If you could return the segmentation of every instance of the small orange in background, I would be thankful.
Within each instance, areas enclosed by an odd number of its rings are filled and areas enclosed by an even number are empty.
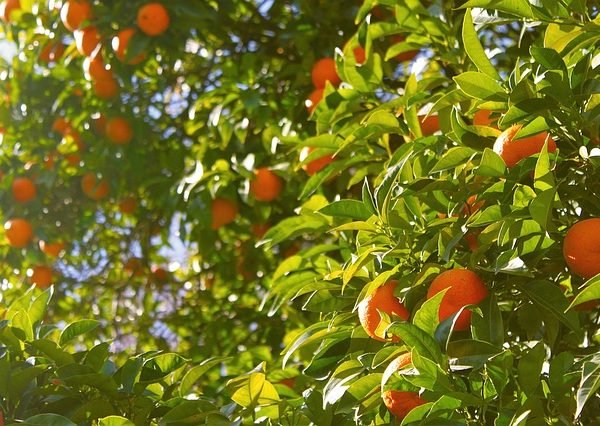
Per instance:
[[[419,116],[419,120],[421,127],[421,129],[423,136],[429,136],[434,134],[438,131],[440,131],[440,126],[439,119],[438,115],[429,115],[425,117]]]
[[[109,78],[96,79],[92,81],[93,90],[98,97],[102,99],[109,99],[113,98],[118,95],[119,90],[119,86],[117,80],[112,76]]]
[[[318,60],[313,66],[311,73],[312,81],[315,88],[324,88],[328,80],[332,85],[337,86],[341,82],[340,78],[337,73],[336,68],[335,59],[328,57]]]
[[[386,341],[383,336],[375,333],[381,321],[381,317],[379,312],[384,312],[391,317],[393,313],[405,321],[409,319],[410,313],[400,301],[393,293],[398,281],[391,280],[377,289],[371,294],[361,301],[358,307],[358,312],[359,320],[364,329],[369,336],[374,339],[382,342]],[[391,341],[398,342],[399,338],[394,336]]]
[[[105,130],[106,130],[106,135],[109,140],[115,144],[120,145],[124,145],[130,143],[133,138],[133,131],[129,123],[125,118],[121,117],[114,117],[109,119],[108,119]]]
[[[156,282],[163,283],[169,280],[170,274],[167,270],[161,267],[154,265],[151,267],[152,277]]]
[[[86,21],[90,21],[93,17],[92,8],[89,2],[85,0],[67,0],[62,7],[60,16],[65,27],[70,31],[74,31],[81,27],[82,24]]]
[[[452,269],[439,274],[432,282],[427,293],[427,299],[429,299],[444,289],[449,288],[443,297],[439,309],[439,322],[443,321],[459,311],[464,306],[477,304],[484,300],[488,295],[487,288],[479,276],[474,272],[467,269]],[[454,328],[456,331],[466,330],[469,328],[471,320],[471,311],[465,310],[457,317]]]
[[[312,92],[311,93],[308,98],[305,102],[305,105],[309,113],[312,113],[318,104],[322,99],[324,94],[324,89],[320,88],[322,89],[316,89]]]
[[[563,252],[564,258],[570,270],[575,274],[585,279],[588,279],[600,273],[600,218],[591,218],[589,219],[581,220],[570,227],[565,236],[563,244]]]
[[[548,132],[544,131],[535,135],[519,139],[515,139],[516,134],[523,127],[519,123],[510,127],[501,133],[496,140],[493,147],[494,152],[501,156],[508,168],[514,167],[523,159],[539,153],[542,149],[545,142],[548,141],[548,152],[555,152],[557,148],[556,144]]]
[[[65,248],[65,242],[58,242],[50,243],[40,239],[39,244],[40,250],[45,254],[50,257],[55,257],[53,258],[59,257]]]
[[[278,197],[283,187],[283,180],[267,168],[263,167],[256,170],[254,179],[250,183],[250,192],[257,201],[272,201]]]
[[[270,228],[270,225],[267,223],[253,223],[250,228],[252,233],[256,238],[261,239],[266,233]]]
[[[355,63],[357,64],[361,64],[365,63],[366,59],[366,53],[365,49],[361,46],[360,46],[353,48],[353,52],[355,59]]]
[[[106,134],[106,129],[107,119],[104,115],[100,113],[96,113],[92,117],[91,116],[94,129],[97,134],[103,136]]]
[[[65,46],[59,41],[54,42],[50,41],[44,46],[40,52],[38,57],[41,62],[50,63],[55,62],[61,58],[65,50]]]
[[[310,176],[311,176],[318,172],[334,161],[336,161],[332,155],[326,155],[324,156],[313,160],[308,163],[303,165],[302,167],[306,172]],[[299,160],[302,162],[316,149],[313,147],[304,147],[301,151]]]
[[[54,122],[53,121],[52,130],[62,135],[66,133],[71,127],[69,122],[63,117],[58,117]]]
[[[169,28],[170,22],[169,14],[165,7],[160,3],[156,2],[152,2],[144,5],[138,10],[136,23],[142,32],[150,36],[157,36],[163,33]]]
[[[82,29],[79,29],[74,32],[74,36],[76,44],[77,49],[81,55],[87,56],[91,56],[96,50],[101,41],[101,37],[98,29],[94,26],[90,25]]]
[[[14,199],[19,203],[26,203],[31,201],[35,199],[37,194],[37,190],[35,185],[32,180],[28,178],[23,177],[14,179],[12,185],[12,191]]]
[[[20,218],[14,218],[7,221],[4,225],[5,234],[11,246],[17,248],[21,248],[25,247],[32,241],[33,237],[33,230],[31,224],[27,220]]]
[[[144,269],[141,258],[133,257],[127,260],[124,265],[124,269],[129,275],[134,276],[143,276],[144,274]]]
[[[51,285],[53,280],[53,272],[50,267],[41,265],[42,266],[35,266],[29,271],[30,275],[30,279],[31,283],[36,285],[38,288],[45,289]]]
[[[96,175],[92,172],[88,172],[82,177],[81,186],[83,191],[85,195],[94,200],[98,201],[108,196],[109,192],[109,187],[108,183],[106,179],[98,179]]]
[[[86,57],[83,62],[83,66],[84,76],[87,80],[107,80],[114,79],[113,73],[111,69],[106,66],[100,54],[96,54],[95,56],[91,57]]]
[[[478,211],[485,205],[485,201],[481,200],[477,202],[477,194],[469,196],[461,209],[461,216],[470,216],[474,214]]]
[[[0,4],[0,18],[5,22],[11,22],[11,15],[13,11],[21,9],[20,0],[6,0]]]
[[[126,62],[127,64],[134,65],[138,64],[145,59],[145,54],[141,53],[136,56],[131,58],[127,61],[126,60],[128,52],[128,48],[131,38],[136,34],[136,30],[133,28],[127,28],[120,31],[117,35],[113,37],[111,44],[117,58],[122,62]]]
[[[118,207],[120,212],[124,214],[128,214],[130,215],[134,213],[137,207],[137,201],[135,197],[128,197],[119,202]]]
[[[211,225],[212,229],[216,230],[234,221],[237,216],[238,212],[238,206],[232,201],[228,199],[224,198],[217,198],[212,201],[211,207],[212,221]]]

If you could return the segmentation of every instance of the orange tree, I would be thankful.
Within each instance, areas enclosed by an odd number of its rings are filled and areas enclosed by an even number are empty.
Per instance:
[[[343,4],[313,0],[52,1],[0,1],[4,44],[0,73],[1,211],[5,233],[1,241],[0,356],[0,424],[318,424],[598,424],[600,259],[598,143],[600,139],[597,80],[598,2],[366,0]]]

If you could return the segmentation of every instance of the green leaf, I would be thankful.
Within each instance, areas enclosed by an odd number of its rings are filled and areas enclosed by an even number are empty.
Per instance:
[[[480,162],[478,167],[476,168],[475,173],[476,175],[494,177],[499,177],[504,176],[506,171],[506,167],[505,163],[500,156],[491,149],[485,148]]]
[[[426,300],[413,317],[413,324],[431,336],[434,336],[435,331],[439,323],[439,308],[441,301],[448,289],[444,289],[436,294],[431,298]]]
[[[549,312],[578,335],[582,332],[577,315],[573,312],[566,313],[569,304],[562,290],[556,285],[548,281],[538,280],[536,281],[528,282],[520,286],[521,291],[525,293],[531,300],[535,304],[541,307]]]
[[[67,418],[57,414],[42,414],[27,418],[22,424],[25,426],[78,426],[71,421]]]
[[[465,163],[467,159],[471,158],[477,151],[467,147],[453,147],[446,152],[439,161],[435,164],[430,173],[435,173],[446,170],[454,168]]]
[[[596,300],[600,300],[600,275],[596,275],[587,281],[584,285],[583,289],[573,300],[567,309],[570,310],[575,306],[589,301]]]
[[[495,80],[500,80],[500,77],[496,69],[492,64],[486,54],[479,40],[473,24],[472,12],[471,9],[466,9],[464,17],[462,31],[462,37],[465,50],[467,54],[476,66],[478,70]]]
[[[232,380],[228,385],[234,389],[231,398],[233,401],[245,408],[251,408],[263,405],[268,405],[277,403],[280,399],[275,387],[267,380],[264,373],[255,372],[247,376]]]
[[[540,376],[546,355],[544,344],[542,342],[538,342],[533,348],[529,349],[525,355],[521,357],[518,363],[518,380],[519,384],[525,393],[529,394],[533,393],[540,384]]]
[[[109,416],[98,420],[98,426],[135,426],[135,424],[129,420],[123,417],[119,416]]]
[[[469,96],[476,99],[490,101],[504,101],[507,97],[507,93],[499,82],[486,74],[479,72],[468,71],[453,78],[454,80],[462,91]]]
[[[469,0],[460,7],[463,8],[470,8],[479,7],[491,9],[494,9],[524,18],[538,18],[539,16],[535,14],[533,9],[527,0]]]
[[[362,202],[355,200],[347,199],[349,200],[342,200],[336,201],[326,206],[319,210],[319,213],[329,216],[347,218],[362,221],[367,220],[372,215],[367,206]]]
[[[536,198],[532,200],[529,206],[529,211],[533,220],[534,220],[545,230],[552,226],[551,222],[552,218],[553,206],[556,193],[556,188],[551,188],[537,194]]]
[[[482,312],[482,317],[474,313],[471,320],[471,327],[473,331],[473,335],[475,339],[488,342],[499,347],[503,346],[504,340],[504,331],[503,320],[496,296],[493,294],[482,302],[478,304],[478,306]]]
[[[596,395],[597,392],[600,387],[600,364],[596,356],[593,362],[584,362],[582,370],[581,379],[576,395],[577,402],[577,406],[575,414],[575,418],[579,417],[585,405],[590,398]]]
[[[179,393],[182,397],[186,396],[189,391],[198,380],[202,376],[215,366],[220,364],[230,358],[224,357],[215,357],[203,361],[203,362],[189,370],[185,375],[182,380],[179,386]]]
[[[407,323],[394,322],[387,328],[386,332],[396,336],[400,337],[403,343],[412,350],[416,350],[423,357],[431,360],[441,365],[443,362],[444,358],[437,342],[428,334],[415,325]]]
[[[100,322],[96,320],[84,319],[85,320],[80,320],[70,324],[64,329],[60,336],[59,341],[59,345],[63,346],[67,343],[79,336],[89,332],[95,329],[100,326]]]

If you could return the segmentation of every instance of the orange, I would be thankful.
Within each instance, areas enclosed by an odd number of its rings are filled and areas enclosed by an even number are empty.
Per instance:
[[[98,47],[101,41],[101,38],[98,29],[94,26],[90,25],[82,29],[79,29],[74,32],[74,36],[76,44],[77,49],[81,55],[87,56],[91,56]]]
[[[105,130],[106,130],[106,135],[109,140],[115,144],[122,145],[130,143],[133,138],[133,131],[129,123],[125,118],[121,117],[115,117],[108,119]]]
[[[328,80],[332,85],[337,86],[341,81],[337,73],[336,68],[335,59],[328,57],[318,60],[313,66],[311,74],[313,83],[316,88],[324,88]]]
[[[334,161],[334,157],[331,155],[327,155],[314,160],[313,160],[308,163],[303,165],[302,167],[306,172],[310,176],[311,176],[318,172]],[[305,147],[301,150],[300,157],[301,162],[309,156],[311,152],[313,152],[315,148],[313,147]]]
[[[78,166],[81,162],[81,156],[77,154],[67,154],[69,155],[65,155],[65,158],[70,165],[74,166]]]
[[[316,107],[318,103],[322,100],[324,93],[324,89],[320,88],[322,89],[316,89],[312,92],[311,93],[308,98],[305,102],[305,105],[309,113],[312,113]]]
[[[129,274],[133,276],[140,276],[144,275],[144,270],[143,266],[142,261],[141,259],[136,257],[132,257],[125,262],[124,266],[124,270]]]
[[[497,122],[497,118],[491,118],[492,111],[488,110],[478,110],[474,115],[473,119],[473,123],[474,125],[483,126],[489,126],[496,123]]]
[[[111,78],[95,79],[92,83],[93,89],[95,93],[99,98],[104,99],[110,99],[117,96],[119,88],[117,81],[112,76]]]
[[[3,21],[7,22],[11,22],[11,15],[14,10],[19,10],[21,7],[20,0],[5,0],[0,6],[0,16]]]
[[[39,244],[40,250],[45,254],[50,257],[59,257],[61,253],[65,248],[65,242],[58,242],[50,243],[40,239]]]
[[[270,229],[270,225],[267,223],[258,224],[260,223],[255,223],[251,225],[251,231],[254,236],[259,239],[263,237],[268,230]]]
[[[85,174],[82,178],[81,185],[83,191],[85,195],[92,199],[97,201],[102,199],[108,196],[109,191],[109,187],[108,183],[106,179],[98,179],[94,173],[90,172]]]
[[[437,276],[431,284],[427,293],[427,298],[429,299],[439,292],[447,288],[450,288],[445,294],[439,308],[439,320],[440,322],[448,318],[465,306],[479,303],[487,297],[488,291],[485,285],[479,276],[475,273],[467,269],[453,269],[444,272]],[[464,310],[456,320],[454,329],[459,331],[468,329],[470,324],[471,314],[470,310]]]
[[[429,136],[435,133],[440,130],[439,118],[438,115],[430,115],[426,117],[419,116],[419,120],[421,125],[421,129],[423,136]]]
[[[499,135],[494,144],[493,149],[496,153],[502,157],[507,167],[512,168],[521,160],[540,152],[546,140],[548,141],[548,152],[555,152],[557,147],[555,142],[551,137],[548,132],[544,132],[531,136],[515,140],[515,134],[523,127],[519,123],[508,128]]]
[[[65,27],[70,31],[76,31],[85,21],[89,21],[93,18],[92,8],[89,2],[85,0],[68,0],[62,7],[60,16]]]
[[[392,374],[404,368],[412,363],[411,355],[410,351],[402,354],[390,362],[390,363],[386,368],[383,374],[382,379],[382,389],[387,380],[392,376]]]
[[[97,134],[101,135],[101,136],[105,135],[106,131],[106,127],[107,121],[106,117],[102,114],[101,113],[97,113],[92,116],[92,120],[94,128]]]
[[[84,76],[87,80],[112,80],[114,79],[112,70],[107,68],[102,58],[98,53],[93,57],[86,57],[83,62],[83,66]]]
[[[35,266],[31,271],[30,281],[34,284],[39,288],[44,289],[51,285],[53,280],[53,274],[52,269],[47,266]]]
[[[392,280],[377,289],[371,294],[361,301],[358,307],[358,314],[360,323],[369,336],[378,341],[386,341],[383,335],[377,335],[376,332],[381,320],[380,311],[385,313],[390,316],[394,314],[398,316],[405,321],[409,319],[410,313],[393,293],[393,292],[399,281]],[[391,341],[397,342],[400,340],[395,335]]]
[[[282,252],[282,254],[284,258],[288,258],[295,255],[300,251],[300,246],[296,243],[294,243],[291,245]]]
[[[400,419],[402,419],[407,416],[410,411],[419,406],[428,402],[421,398],[417,392],[388,390],[382,394],[383,402],[390,412]]]
[[[7,221],[4,225],[5,234],[11,246],[17,248],[22,248],[26,246],[30,243],[33,238],[33,230],[30,223],[27,220],[19,218],[15,218]]]
[[[126,214],[133,214],[135,211],[137,207],[137,200],[133,197],[128,197],[119,202],[118,207],[121,213]]]
[[[283,181],[275,174],[267,168],[260,168],[255,171],[255,177],[250,183],[250,192],[257,201],[272,201],[278,197],[283,187]]]
[[[366,60],[366,53],[365,49],[361,46],[360,46],[353,48],[353,52],[355,59],[355,63],[358,64],[363,64]]]
[[[130,40],[137,31],[133,28],[126,28],[113,37],[112,42],[112,47],[115,53],[115,55],[121,62],[125,62],[127,57],[127,51]],[[131,65],[135,65],[141,63],[145,58],[145,53],[141,53],[136,56],[129,59],[126,63]]]
[[[158,36],[167,30],[170,24],[170,20],[169,15],[165,7],[160,3],[154,2],[143,5],[138,11],[136,22],[142,32],[150,36]]]
[[[395,59],[399,62],[404,62],[412,60],[419,52],[418,50],[410,50],[412,51],[407,51],[399,54],[395,56]],[[406,37],[402,35],[396,35],[391,37],[391,39],[394,43],[395,44],[400,43],[404,41]]]
[[[477,201],[477,195],[472,195],[468,197],[461,210],[462,216],[470,216],[474,214],[478,211],[484,206],[485,202],[483,201]]]
[[[26,203],[35,199],[37,194],[36,186],[31,179],[27,178],[15,178],[12,184],[12,191],[14,199],[19,203]]]
[[[566,262],[570,270],[575,274],[585,279],[588,279],[600,273],[600,218],[590,218],[575,223],[566,233],[563,244],[563,254]]]
[[[217,198],[212,201],[211,208],[212,220],[211,227],[215,230],[230,223],[234,221],[237,216],[238,212],[238,207],[234,202],[224,198]]]
[[[164,282],[168,281],[170,275],[168,271],[161,267],[155,265],[151,267],[151,269],[152,275],[154,280],[158,282]]]
[[[65,118],[61,117],[59,117],[54,121],[52,126],[52,130],[60,134],[64,134],[71,127],[69,123]]]
[[[40,52],[38,57],[41,62],[49,63],[54,62],[61,58],[65,50],[65,46],[59,41],[55,42],[50,42],[45,45]]]

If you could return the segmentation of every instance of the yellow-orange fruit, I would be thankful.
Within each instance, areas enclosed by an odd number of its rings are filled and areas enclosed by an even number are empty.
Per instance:
[[[215,230],[230,223],[234,221],[237,216],[238,212],[238,208],[236,204],[232,201],[228,199],[224,198],[217,198],[213,200],[211,206],[212,222],[211,227]]]
[[[334,59],[329,57],[321,59],[314,64],[311,73],[312,81],[315,88],[324,88],[328,80],[332,85],[337,86],[341,82],[340,78],[337,73],[335,61]]]
[[[507,167],[514,167],[521,160],[540,152],[547,139],[548,142],[548,152],[555,152],[557,147],[555,142],[551,137],[548,132],[545,131],[535,135],[515,140],[516,133],[521,129],[522,125],[517,124],[510,127],[501,133],[496,140],[494,144],[493,149],[504,161]]]
[[[575,223],[566,233],[563,244],[563,254],[566,262],[570,270],[577,275],[585,279],[588,279],[600,273],[600,218],[590,218]]]
[[[138,11],[136,22],[137,25],[144,34],[151,36],[157,36],[165,32],[169,28],[170,22],[169,13],[161,3],[155,2],[144,4]]]
[[[260,168],[255,171],[255,177],[250,183],[250,193],[253,194],[254,198],[259,201],[272,201],[278,197],[283,187],[283,181],[275,174],[267,168]]]
[[[4,225],[5,234],[7,239],[12,247],[19,248],[24,248],[32,241],[33,237],[33,230],[31,224],[27,220],[20,218],[14,218],[7,221]]]
[[[390,316],[394,314],[404,320],[408,320],[410,316],[409,312],[400,301],[393,293],[394,290],[398,283],[397,281],[389,281],[377,289],[360,303],[358,307],[358,311],[359,321],[368,335],[372,338],[379,341],[386,341],[383,335],[378,335],[376,331],[381,321],[380,311],[385,313]],[[395,335],[392,341],[400,341]]]
[[[14,199],[19,203],[26,203],[35,199],[37,194],[37,190],[35,185],[32,180],[28,178],[23,177],[14,179],[12,186],[12,191]]]

